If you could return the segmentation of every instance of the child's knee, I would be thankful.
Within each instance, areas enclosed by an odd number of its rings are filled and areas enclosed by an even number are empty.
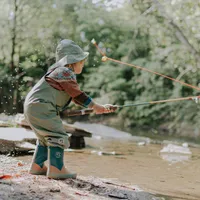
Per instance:
[[[68,136],[57,137],[47,136],[45,138],[47,145],[48,146],[60,147],[61,148],[66,149],[70,146],[69,141],[69,140]]]

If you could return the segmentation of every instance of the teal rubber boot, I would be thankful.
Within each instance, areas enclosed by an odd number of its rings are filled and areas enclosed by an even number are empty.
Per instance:
[[[43,146],[39,144],[37,144],[33,157],[31,168],[29,171],[30,174],[37,175],[46,175],[47,171],[47,168],[44,164],[45,161],[47,160],[48,150],[46,146]]]
[[[63,149],[59,147],[51,147],[50,145],[49,149],[48,154],[49,165],[47,175],[48,178],[57,179],[61,179],[76,178],[77,174],[73,173],[71,173],[65,168],[63,160],[64,160],[64,149]]]

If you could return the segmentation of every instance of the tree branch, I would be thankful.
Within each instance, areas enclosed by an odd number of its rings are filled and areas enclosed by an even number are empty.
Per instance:
[[[177,39],[182,43],[187,46],[187,47],[191,53],[195,56],[197,63],[197,67],[200,68],[200,54],[195,48],[188,40],[186,36],[184,34],[180,28],[173,20],[174,19],[170,17],[165,10],[163,5],[157,0],[152,0],[153,2],[156,6],[158,10],[163,17],[168,20],[170,27],[174,29],[176,32],[175,34]]]

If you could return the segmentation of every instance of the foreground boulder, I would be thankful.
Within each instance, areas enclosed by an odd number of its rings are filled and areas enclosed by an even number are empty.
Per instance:
[[[24,129],[25,128],[18,128],[11,127],[7,128],[0,128],[0,153],[3,154],[8,154],[13,155],[26,154],[30,151],[35,149],[36,140],[36,136],[35,135],[32,131]]]

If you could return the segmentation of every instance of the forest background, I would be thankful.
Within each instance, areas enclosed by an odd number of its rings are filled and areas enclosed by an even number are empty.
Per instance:
[[[100,103],[108,103],[122,105],[129,103],[134,103],[200,95],[199,91],[192,89],[150,73],[111,62],[101,62],[101,56],[94,46],[90,41],[94,38],[108,57],[141,66],[196,86],[200,86],[200,1],[188,0],[89,0],[0,0],[0,109],[0,113],[13,114],[23,112],[23,103],[27,93],[55,61],[55,49],[59,41],[66,38],[73,40],[90,53],[82,74],[77,76],[78,81],[82,89]],[[170,134],[185,135],[195,138],[200,138],[200,106],[193,101],[185,101],[181,102],[170,103],[119,109],[116,113],[105,116],[87,116],[88,121],[96,118],[100,121],[107,120],[114,125],[118,124],[122,128],[146,128],[156,131],[160,129],[165,130]],[[78,109],[72,103],[70,109]]]

